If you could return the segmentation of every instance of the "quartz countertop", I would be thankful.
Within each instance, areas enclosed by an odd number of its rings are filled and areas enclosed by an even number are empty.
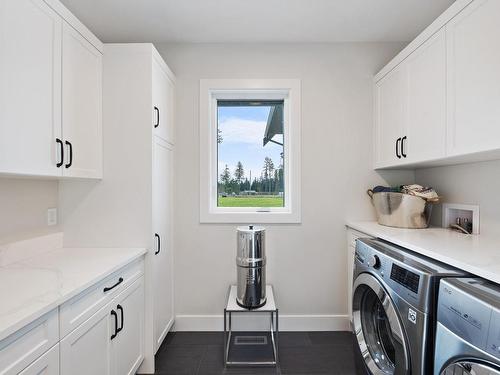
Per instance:
[[[0,267],[0,341],[19,329],[40,317],[109,275],[119,269],[144,255],[147,250],[138,248],[60,248],[48,251]]]
[[[440,228],[416,229],[405,229],[382,226],[373,221],[352,221],[347,223],[348,227],[373,237],[377,237],[431,258],[456,267],[493,282],[500,284],[500,234],[492,235],[481,234],[477,235],[462,234],[448,229]]]

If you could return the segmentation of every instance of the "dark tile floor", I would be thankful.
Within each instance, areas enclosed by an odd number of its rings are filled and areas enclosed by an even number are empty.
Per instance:
[[[156,374],[169,375],[220,375],[224,374],[239,375],[281,374],[306,375],[349,375],[362,374],[361,360],[355,349],[354,336],[349,332],[281,332],[279,338],[279,347],[280,365],[279,369],[271,368],[223,368],[223,333],[213,332],[177,332],[168,335],[156,356]]]

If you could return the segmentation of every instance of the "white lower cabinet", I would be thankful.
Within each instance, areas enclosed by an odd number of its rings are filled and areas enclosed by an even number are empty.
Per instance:
[[[6,338],[0,341],[0,374],[5,375],[17,374],[59,342],[58,317],[58,312],[57,308],[32,322]]]
[[[60,342],[60,362],[61,364],[60,375],[77,375],[96,374],[107,375],[111,374],[111,335],[115,327],[110,313],[111,305],[108,305],[100,310]]]
[[[55,375],[59,374],[59,363],[60,353],[59,344],[57,344],[49,350],[20,373],[18,375]]]
[[[141,363],[144,355],[144,283],[142,276],[124,290],[109,303],[62,340],[60,344],[60,375],[85,375],[89,374],[118,375],[134,374]]]
[[[90,375],[134,375],[145,358],[145,307],[144,258],[131,263],[96,283],[69,300],[0,341],[0,375]]]
[[[135,374],[144,357],[144,281],[142,277],[137,280],[116,298],[112,308],[116,309],[119,323],[119,331],[116,336],[112,341],[111,348],[111,361],[112,359],[111,373],[115,375],[124,375]]]

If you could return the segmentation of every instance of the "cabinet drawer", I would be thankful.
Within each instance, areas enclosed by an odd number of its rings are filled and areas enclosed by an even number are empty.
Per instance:
[[[25,369],[19,375],[59,375],[59,344],[57,344],[39,358]]]
[[[143,258],[115,272],[101,281],[92,286],[70,300],[60,306],[60,326],[61,338],[64,337],[89,318],[101,308],[111,301],[116,295],[137,278],[144,272]]]
[[[17,374],[59,341],[58,311],[55,309],[48,313],[18,331],[0,342],[0,374],[3,375]]]

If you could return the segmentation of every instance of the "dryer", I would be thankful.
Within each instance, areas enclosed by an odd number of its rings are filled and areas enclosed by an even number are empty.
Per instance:
[[[436,301],[440,277],[459,277],[466,276],[465,272],[432,260],[405,249],[381,240],[367,239],[358,239],[356,246],[353,279],[352,305],[353,309],[353,331],[356,336],[358,346],[369,373],[377,375],[398,374],[427,375],[432,373],[433,368],[432,364],[434,336]]]
[[[446,279],[441,281],[439,290],[438,303],[438,320],[436,334],[434,375],[500,375],[500,286],[478,278],[467,278],[465,279]]]

